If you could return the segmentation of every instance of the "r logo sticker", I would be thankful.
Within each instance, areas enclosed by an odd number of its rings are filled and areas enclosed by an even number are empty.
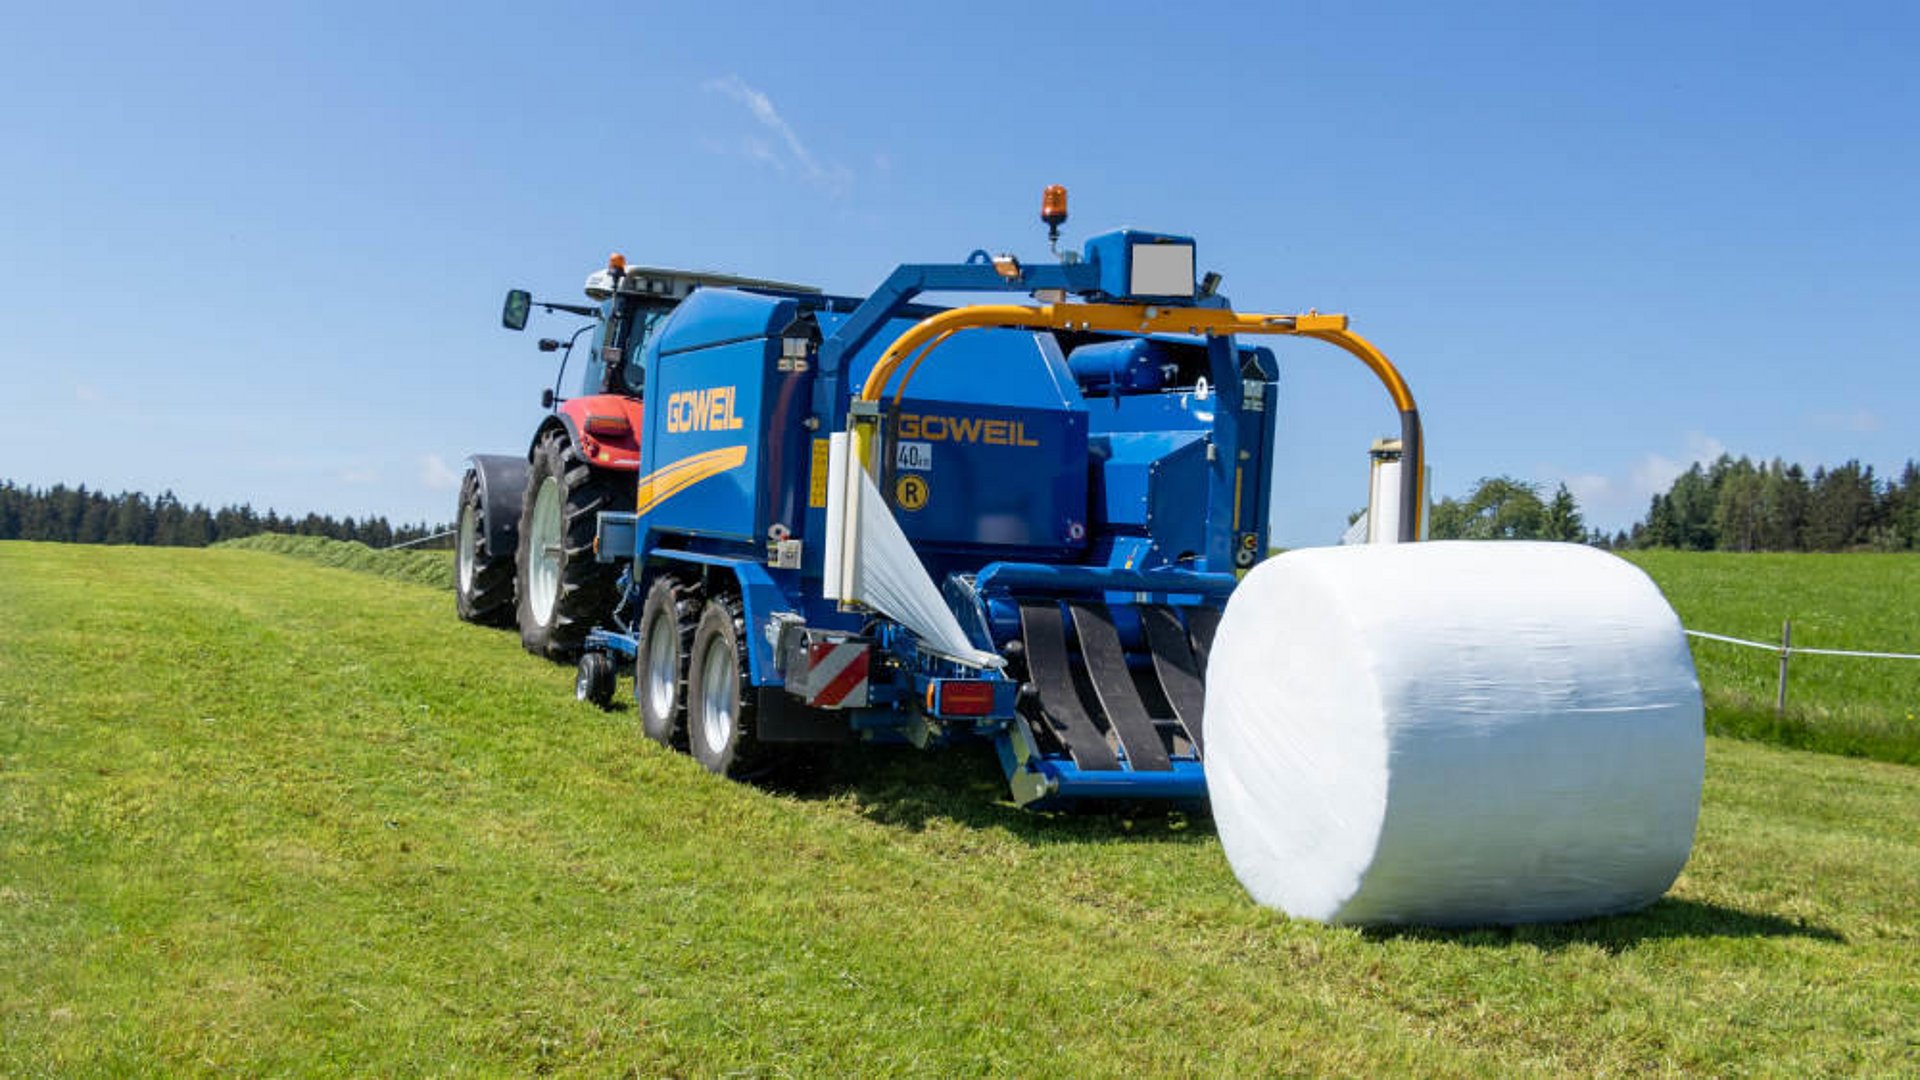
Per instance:
[[[930,486],[924,477],[916,475],[908,475],[898,478],[895,488],[895,501],[900,508],[910,511],[917,511],[926,505],[930,496]]]

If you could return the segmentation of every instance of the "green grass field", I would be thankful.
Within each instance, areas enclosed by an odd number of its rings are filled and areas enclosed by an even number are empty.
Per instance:
[[[1756,641],[1778,641],[1781,619],[1793,617],[1799,646],[1920,653],[1920,557],[1909,555],[1736,554],[1653,551],[1626,554],[1660,584],[1688,627]],[[1899,763],[1920,765],[1920,661],[1818,657],[1798,657],[1791,667],[1789,709],[1777,716],[1774,707],[1778,665],[1776,654],[1698,640],[1692,645],[1708,708],[1708,730],[1718,734]],[[380,551],[317,537],[259,534],[221,546],[276,552],[312,562],[451,589],[452,553],[445,551]]]
[[[1780,641],[1782,620],[1793,619],[1795,646],[1920,654],[1920,558],[1910,554],[1750,554],[1647,551],[1627,555],[1657,581],[1688,627],[1756,641]],[[1799,747],[1920,765],[1920,661],[1795,655],[1790,662],[1788,708],[1783,718],[1774,716],[1778,654],[1708,641],[1695,641],[1693,651],[1708,707],[1710,731]]]
[[[250,551],[0,545],[0,1075],[148,1074],[1027,1075],[1279,1074],[1916,1073],[1920,1060],[1920,770],[1710,739],[1706,801],[1694,859],[1669,898],[1638,915],[1557,927],[1467,932],[1367,932],[1292,922],[1251,905],[1233,880],[1208,822],[1176,815],[1041,817],[1011,808],[987,755],[850,752],[811,779],[782,791],[726,783],[641,739],[633,712],[602,713],[572,702],[570,671],[525,656],[513,636],[458,624],[447,592]]]

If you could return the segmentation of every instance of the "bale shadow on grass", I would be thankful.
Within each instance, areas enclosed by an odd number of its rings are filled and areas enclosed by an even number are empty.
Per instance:
[[[1654,941],[1682,938],[1800,938],[1845,945],[1846,937],[1830,928],[1780,916],[1751,912],[1709,902],[1666,897],[1637,912],[1566,923],[1448,929],[1410,926],[1365,928],[1360,933],[1370,941],[1433,941],[1478,948],[1499,948],[1525,944],[1550,952],[1580,945],[1595,946],[1614,956]]]
[[[1086,806],[1069,812],[1036,812],[1015,806],[993,749],[970,744],[922,753],[910,748],[857,745],[827,748],[807,747],[754,784],[766,792],[804,801],[848,800],[866,820],[916,833],[939,821],[977,829],[999,829],[1029,844],[1106,842],[1159,843],[1213,842],[1217,833],[1205,805],[1174,807],[1161,803]],[[1666,897],[1640,911],[1567,923],[1446,929],[1414,926],[1361,928],[1368,941],[1434,941],[1472,948],[1503,948],[1521,945],[1552,952],[1585,944],[1617,956],[1654,941],[1687,938],[1800,938],[1845,945],[1843,934],[1818,924],[1696,900]]]
[[[1015,805],[996,753],[988,745],[966,744],[922,752],[906,747],[857,745],[805,748],[755,783],[761,790],[805,801],[848,800],[861,816],[878,824],[918,832],[939,821],[977,829],[999,829],[1029,843],[1145,842],[1182,843],[1210,841],[1216,834],[1204,804],[1174,805],[1160,802],[1084,804],[1070,810],[1041,812]]]

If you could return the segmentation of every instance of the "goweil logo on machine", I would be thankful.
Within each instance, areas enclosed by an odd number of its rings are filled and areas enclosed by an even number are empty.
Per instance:
[[[1025,447],[1040,446],[1039,441],[1028,437],[1023,421],[972,417],[901,413],[898,423],[898,438],[932,442],[947,441]]]
[[[668,395],[666,406],[666,429],[670,433],[737,430],[743,427],[743,421],[735,412],[737,387],[723,386],[694,390],[679,391]]]

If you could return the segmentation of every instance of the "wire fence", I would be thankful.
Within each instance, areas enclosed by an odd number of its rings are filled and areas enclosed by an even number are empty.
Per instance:
[[[455,529],[447,529],[430,535],[391,545],[383,550],[397,550],[414,546],[454,535]]]
[[[1830,649],[1826,649],[1791,645],[1784,637],[1782,642],[1762,642],[1694,630],[1685,630],[1686,634],[1693,637],[1746,647],[1763,649],[1778,653],[1783,651],[1792,654],[1818,655],[1881,659],[1920,660],[1920,654]]]
[[[1775,710],[1776,714],[1784,713],[1786,707],[1790,658],[1795,655],[1830,656],[1873,659],[1920,660],[1920,654],[1858,650],[1827,649],[1792,645],[1792,620],[1783,621],[1782,636],[1779,642],[1765,642],[1702,631],[1686,629],[1685,633],[1691,637],[1742,647],[1766,650],[1777,655],[1779,661]]]

